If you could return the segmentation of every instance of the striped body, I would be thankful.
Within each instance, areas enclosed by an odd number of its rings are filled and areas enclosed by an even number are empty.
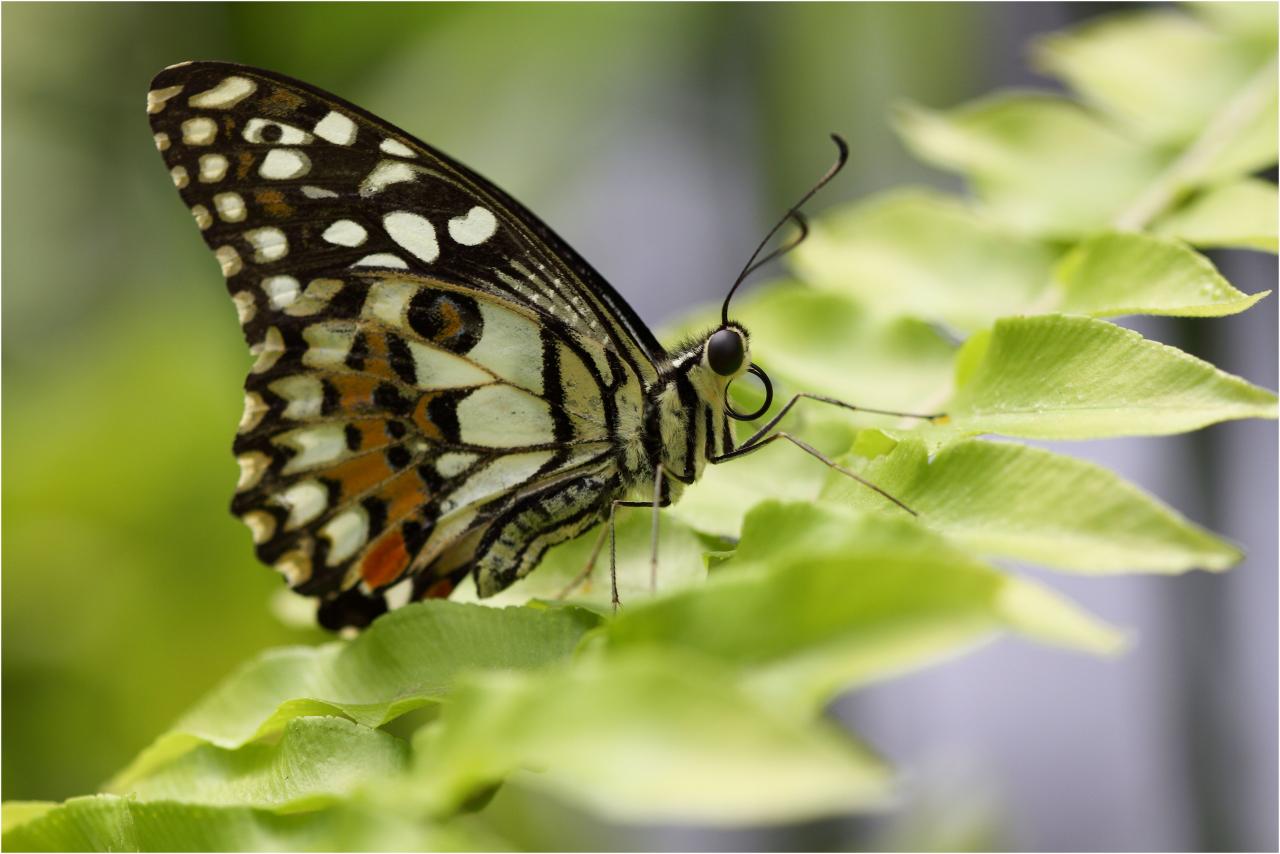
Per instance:
[[[231,510],[250,527],[259,559],[280,571],[294,590],[321,599],[321,621],[332,627],[365,624],[385,608],[416,598],[448,595],[459,580],[473,573],[481,596],[499,591],[535,568],[547,548],[600,523],[618,500],[652,501],[656,472],[663,467],[660,503],[673,501],[715,455],[733,448],[724,407],[729,377],[710,370],[701,343],[669,355],[614,290],[543,223],[492,184],[409,135],[341,99],[280,75],[223,63],[201,62],[166,68],[153,83],[147,102],[156,146],[223,274],[255,361],[246,380],[244,412],[233,448],[242,471]]]

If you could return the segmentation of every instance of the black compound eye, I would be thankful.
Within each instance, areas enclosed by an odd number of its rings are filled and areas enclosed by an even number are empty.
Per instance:
[[[711,335],[706,345],[707,362],[714,372],[722,376],[731,376],[741,368],[745,357],[745,347],[742,335],[733,329],[723,328]]]

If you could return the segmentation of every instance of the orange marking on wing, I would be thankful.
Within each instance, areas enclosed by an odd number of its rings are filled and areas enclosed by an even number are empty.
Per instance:
[[[348,411],[361,408],[366,409],[373,405],[373,393],[380,381],[376,378],[353,374],[340,374],[328,377],[328,381],[335,389],[339,395],[341,408]]]
[[[444,321],[444,325],[436,337],[437,342],[447,342],[462,331],[462,318],[456,306],[447,299],[442,299],[437,302],[437,308]]]
[[[244,180],[248,174],[254,162],[254,155],[250,152],[242,152],[239,156],[239,161],[236,174],[238,179]]]
[[[373,374],[385,379],[399,381],[399,377],[392,369],[389,362],[388,349],[385,337],[380,331],[366,331],[364,339],[367,352],[362,369],[364,373]]]
[[[407,468],[390,480],[378,491],[377,496],[387,503],[387,517],[389,522],[398,521],[414,511],[429,498],[426,488],[413,468]]]
[[[380,449],[390,444],[394,441],[386,429],[386,421],[379,419],[373,420],[364,420],[352,422],[352,426],[360,432],[360,441],[357,450],[364,451]]]
[[[401,531],[397,528],[382,536],[374,546],[367,551],[361,563],[361,575],[370,586],[375,588],[389,583],[401,575],[408,564],[409,558]]]
[[[415,406],[412,418],[420,431],[425,437],[439,441],[444,441],[444,435],[431,419],[428,410],[430,403],[437,397],[439,393],[429,393],[423,395]]]
[[[293,208],[285,202],[283,193],[277,190],[260,190],[255,193],[255,199],[269,215],[275,218],[287,218],[293,214]]]
[[[420,599],[443,598],[448,597],[455,587],[454,582],[449,578],[441,578],[434,583],[423,592],[418,598]]]
[[[338,481],[341,485],[343,497],[349,497],[359,494],[391,478],[395,473],[382,454],[372,453],[353,458],[326,471],[324,477]]]

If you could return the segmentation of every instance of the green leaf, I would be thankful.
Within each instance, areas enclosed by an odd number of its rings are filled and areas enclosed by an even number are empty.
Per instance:
[[[347,808],[288,815],[242,807],[223,807],[165,802],[146,802],[110,795],[73,798],[41,815],[4,831],[3,848],[8,851],[404,851],[494,850],[502,845],[455,828],[445,828],[419,821],[412,822],[382,813]]]
[[[1035,54],[1040,67],[1061,78],[1091,102],[1119,120],[1139,136],[1155,143],[1183,143],[1199,135],[1225,102],[1245,86],[1268,58],[1268,52],[1258,51],[1188,15],[1172,10],[1105,16],[1040,40]]]
[[[1078,439],[1133,435],[1167,435],[1235,418],[1276,418],[1275,395],[1172,347],[1144,339],[1139,333],[1087,317],[1051,315],[1000,319],[989,336],[977,336],[968,343],[960,361],[969,367],[966,381],[945,408],[949,419],[921,426],[915,433],[935,445],[956,437],[986,433],[1046,439]]]
[[[1017,614],[1019,592],[1030,584],[997,572],[906,517],[861,514],[828,505],[766,501],[749,513],[735,557],[718,567],[704,587],[627,607],[602,632],[607,648],[616,651],[657,647],[690,650],[741,669],[773,701],[815,714],[838,690],[912,668],[985,639],[1002,626],[1034,627],[1034,618]],[[1047,640],[1093,651],[1111,651],[1119,640],[1112,631],[1047,592],[1036,604],[1058,627]]]
[[[1280,229],[1277,212],[1280,206],[1276,185],[1268,181],[1247,179],[1213,188],[1194,198],[1183,207],[1169,213],[1154,223],[1154,230],[1159,234],[1176,237],[1200,247],[1236,247],[1251,248],[1275,253],[1277,249],[1277,234]]]
[[[738,538],[743,519],[753,506],[766,499],[795,500],[815,500],[821,490],[827,471],[826,465],[785,441],[778,441],[745,456],[707,467],[699,480],[687,488],[678,502],[668,512],[687,522],[699,531],[727,538]],[[800,402],[800,411],[788,418],[787,431],[802,433],[808,443],[832,457],[845,453],[859,433],[846,422],[819,420],[821,416],[841,412],[817,402]],[[779,477],[780,471],[786,471],[786,477]]]
[[[140,755],[112,784],[113,790],[122,790],[202,741],[229,749],[281,729],[292,718],[315,715],[343,715],[365,726],[378,726],[408,711],[442,699],[460,673],[475,669],[535,669],[569,656],[584,633],[596,625],[598,616],[577,608],[524,607],[499,609],[435,600],[411,604],[380,619],[356,640],[311,647],[271,649],[233,674]]]
[[[1108,470],[1074,458],[1018,444],[968,440],[946,446],[930,460],[923,441],[909,439],[860,467],[860,473],[919,512],[923,523],[976,553],[1018,558],[1059,568],[1094,573],[1131,572],[1177,573],[1196,568],[1223,570],[1240,560],[1240,552]],[[832,471],[824,491],[827,500],[848,506],[883,507],[883,499]]]
[[[301,717],[288,721],[280,739],[271,743],[252,742],[233,750],[203,743],[120,792],[141,801],[168,801],[221,806],[243,806],[293,812],[336,804],[370,781],[402,773],[408,766],[409,744],[388,734],[338,717]]]
[[[1034,93],[1001,93],[943,113],[910,106],[898,111],[897,127],[912,150],[929,163],[966,174],[990,215],[1008,227],[1024,233],[1064,239],[1076,239],[1111,224],[1142,195],[1166,167],[1169,158],[1121,134],[1082,107],[1064,98]]]
[[[401,798],[439,814],[454,811],[522,768],[518,782],[582,804],[614,820],[754,824],[802,819],[883,805],[890,774],[882,763],[828,724],[770,709],[742,690],[727,673],[707,661],[670,652],[659,655],[638,651],[580,662],[576,666],[531,677],[517,674],[487,674],[461,684],[436,725],[415,739],[415,784],[396,784]]]
[[[861,405],[898,410],[934,396],[949,384],[954,346],[927,323],[905,318],[890,322],[877,318],[845,295],[792,283],[777,283],[735,301],[730,315],[750,331],[751,358],[769,373],[783,402],[786,396],[797,391],[819,392]],[[677,326],[679,331],[705,330],[712,315],[705,311]]]
[[[1055,277],[1060,311],[1102,317],[1130,314],[1143,314],[1206,317],[1223,316],[1244,311],[1271,292],[1247,295],[1233,288],[1208,259],[1176,241],[1138,233],[1106,233],[1085,241],[1069,254],[1058,267]]]
[[[975,331],[1031,302],[1047,285],[1056,253],[1040,242],[1026,239],[984,218],[953,198],[933,191],[909,189],[876,196],[815,221],[809,238],[793,255],[795,269],[811,284],[853,295],[872,310],[944,323],[963,332]]]

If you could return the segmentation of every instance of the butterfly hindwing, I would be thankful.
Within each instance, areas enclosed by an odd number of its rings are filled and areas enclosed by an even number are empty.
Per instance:
[[[286,77],[223,63],[189,63],[160,73],[147,100],[155,138],[177,187],[222,268],[256,361],[246,383],[245,411],[234,447],[242,472],[232,510],[251,528],[260,558],[279,569],[297,591],[327,599],[333,624],[366,621],[392,587],[411,597],[444,595],[460,576],[474,571],[482,593],[495,592],[530,570],[547,547],[594,525],[623,490],[637,450],[618,441],[640,418],[643,385],[652,378],[662,349],[616,294],[542,223],[482,178],[355,106]]]

